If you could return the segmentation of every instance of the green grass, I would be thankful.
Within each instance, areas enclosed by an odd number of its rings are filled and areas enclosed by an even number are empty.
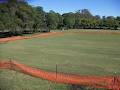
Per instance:
[[[120,74],[120,34],[93,34],[87,34],[87,32],[95,32],[93,31],[86,31],[86,34],[82,34],[83,31],[76,30],[76,31],[70,30],[72,31],[67,31],[62,35],[55,36],[47,38],[36,38],[28,40],[21,40],[4,44],[0,44],[0,59],[10,59],[15,60],[28,65],[46,70],[48,70],[55,71],[56,63],[58,66],[58,71],[61,72],[78,74],[87,75],[116,75],[114,74],[116,71],[119,76]],[[12,72],[8,70],[0,70],[0,86],[2,89],[13,90],[21,90],[22,87],[25,90],[28,88],[28,90],[48,90],[49,87],[51,87],[51,90],[65,90],[67,89],[67,85],[66,85],[51,83],[48,81],[43,80],[19,73],[12,71]],[[104,31],[100,31],[98,32],[102,32]]]

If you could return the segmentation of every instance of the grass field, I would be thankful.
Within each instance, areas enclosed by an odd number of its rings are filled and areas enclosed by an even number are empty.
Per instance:
[[[85,30],[87,31],[79,30],[72,30],[68,31],[64,31],[62,35],[55,36],[51,36],[46,38],[35,38],[27,40],[21,40],[13,42],[6,43],[4,44],[0,44],[0,60],[5,59],[10,60],[15,60],[28,65],[46,70],[55,71],[56,69],[56,65],[57,63],[59,73],[60,72],[70,73],[74,74],[87,75],[115,75],[115,71],[117,75],[120,75],[120,32],[118,31],[101,31]],[[0,70],[0,87],[4,90],[67,90],[68,86],[66,85],[51,83],[48,81],[43,80],[19,73],[12,71],[4,70]]]

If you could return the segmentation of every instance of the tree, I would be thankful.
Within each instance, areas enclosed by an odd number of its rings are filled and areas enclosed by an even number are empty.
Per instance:
[[[72,29],[75,23],[75,18],[74,13],[65,13],[67,14],[63,14],[63,19],[64,17],[63,22],[65,27]]]
[[[49,11],[51,12],[47,13],[47,26],[51,29],[57,29],[59,21],[59,19],[58,14],[53,11]]]
[[[80,29],[81,27],[81,20],[82,19],[79,18],[75,19],[74,29],[75,28]]]
[[[118,23],[118,27],[120,27],[120,16],[117,16],[116,19]]]
[[[58,21],[58,27],[56,28],[61,29],[63,28],[63,19],[62,14],[61,16],[58,12],[57,15],[59,20]]]
[[[78,29],[82,28],[93,29],[118,29],[119,26],[120,28],[120,16],[116,17],[110,16],[107,17],[103,16],[102,18],[98,15],[93,16],[91,12],[87,9],[83,9],[79,10],[74,13],[73,12],[65,13],[61,15],[60,13],[57,13],[51,10],[50,12],[46,13],[43,9],[43,8],[39,6],[37,7],[33,7],[26,2],[26,0],[5,0],[4,2],[0,2],[0,31],[4,31],[4,30],[8,32],[9,34],[14,35],[21,35],[25,33],[31,33],[38,32],[49,31],[49,29],[62,29],[63,27],[69,29]]]
[[[4,25],[0,20],[0,31],[4,31],[5,27]]]
[[[83,29],[90,28],[91,23],[90,20],[83,18],[85,19],[81,19],[81,25]]]
[[[93,17],[97,20],[100,20],[102,18],[98,15],[96,15]]]
[[[87,9],[82,9],[81,12],[81,17],[83,18],[87,18],[88,19],[93,18],[93,16],[89,10]]]
[[[118,26],[118,24],[117,20],[114,20],[116,19],[112,16],[108,16],[106,19],[106,23],[107,27],[109,27],[111,29],[115,29],[116,30]]]
[[[0,4],[0,19],[1,23],[0,21],[1,31],[4,28],[5,29],[11,33],[11,35],[15,35],[27,32],[28,33],[38,32],[41,28],[45,28],[45,26],[47,26],[45,21],[46,19],[45,14],[46,14],[43,9],[42,7],[33,7],[29,5],[28,4],[25,0],[6,0],[9,2],[1,3]]]
[[[46,14],[43,9],[43,8],[39,6],[34,8],[35,9],[34,16],[34,24],[33,28],[36,30],[41,31],[42,28],[46,28],[47,27],[46,20]]]

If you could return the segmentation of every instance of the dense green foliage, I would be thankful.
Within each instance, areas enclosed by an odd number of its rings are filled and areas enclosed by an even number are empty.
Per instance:
[[[2,31],[4,33],[9,33],[9,35],[19,35],[23,33],[31,33],[41,31],[47,31],[48,29],[47,30],[47,25],[45,21],[45,15],[46,13],[44,12],[42,7],[33,7],[29,5],[25,2],[23,1],[19,1],[19,2],[15,0],[9,0],[9,2],[7,3],[1,3],[0,6],[0,31]]]
[[[65,13],[62,15],[53,11],[47,12],[44,11],[42,7],[38,6],[39,7],[33,7],[30,5],[24,0],[8,0],[8,2],[6,2],[0,3],[0,33],[4,33],[8,35],[19,35],[25,33],[31,33],[45,31],[49,31],[49,29],[85,29],[114,29],[114,30],[118,29],[119,26],[120,28],[120,17],[115,17],[111,16],[107,17],[103,16],[102,19],[99,15],[93,16],[89,10],[87,9],[78,10],[77,12],[73,13],[74,12]]]
[[[117,30],[118,28],[119,26],[120,28],[120,17],[116,17],[110,16],[107,17],[103,16],[102,19],[99,15],[93,16],[88,9],[85,9],[81,10],[76,11],[78,12],[72,13],[73,12],[63,14],[64,20],[64,26],[66,26],[68,28],[82,29],[80,28],[84,29],[112,29]]]

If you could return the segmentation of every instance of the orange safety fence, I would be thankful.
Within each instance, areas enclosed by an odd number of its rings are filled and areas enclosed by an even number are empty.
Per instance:
[[[75,75],[71,74],[59,73],[54,72],[46,71],[39,69],[35,68],[22,64],[19,63],[14,61],[0,61],[0,69],[8,69],[20,72],[25,74],[30,75],[34,77],[40,78],[46,80],[58,83],[69,84],[81,85],[86,86],[90,86],[98,88],[104,88],[114,90],[120,90],[120,76],[115,76],[117,77],[113,76],[89,76]]]

